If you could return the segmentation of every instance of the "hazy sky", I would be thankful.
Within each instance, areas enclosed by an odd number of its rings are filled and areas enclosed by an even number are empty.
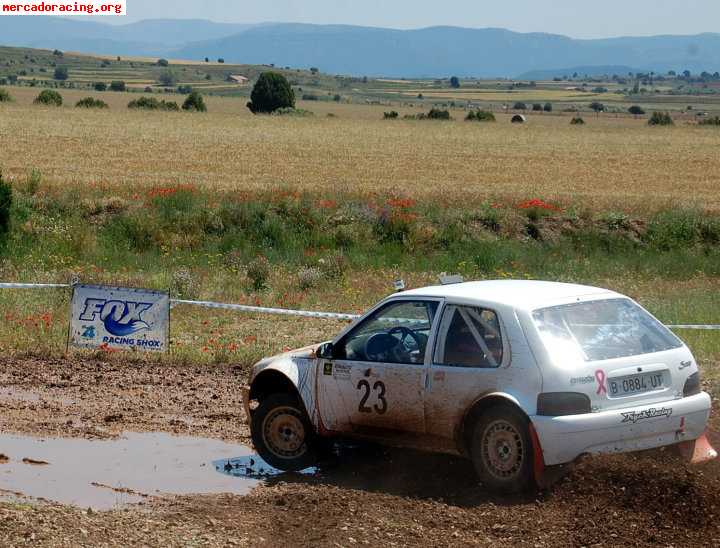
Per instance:
[[[399,28],[414,28],[437,25],[451,25],[471,27],[501,27],[523,32],[546,32],[563,34],[583,38],[631,35],[668,34],[692,34],[702,32],[720,32],[720,0],[604,0],[599,2],[584,0],[299,0],[272,0],[247,2],[240,0],[127,0],[128,17],[102,18],[113,23],[127,22],[150,18],[201,18],[224,22],[253,23],[270,21],[315,23],[320,24],[338,23]]]

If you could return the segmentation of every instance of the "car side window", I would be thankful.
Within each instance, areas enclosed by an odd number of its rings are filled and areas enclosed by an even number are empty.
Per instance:
[[[407,301],[403,300],[389,303],[367,318],[338,342],[334,350],[334,359],[360,361],[405,364],[420,364],[424,363],[428,338],[438,305],[436,301]]]
[[[499,320],[497,315],[494,311],[477,307],[453,305],[447,305],[444,310],[442,319],[439,327],[434,359],[434,364],[449,366],[473,368],[492,368],[499,367],[503,360],[503,343]]]

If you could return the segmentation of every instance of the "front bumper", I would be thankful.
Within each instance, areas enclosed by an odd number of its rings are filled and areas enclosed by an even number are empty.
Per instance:
[[[554,417],[540,416],[530,417],[542,448],[545,466],[549,466],[571,462],[582,454],[603,454],[639,451],[696,440],[705,432],[711,408],[711,397],[703,392],[694,396],[648,405],[580,415]]]
[[[241,399],[243,407],[245,414],[245,421],[249,426],[250,422],[250,387],[246,385],[241,387],[240,390]]]

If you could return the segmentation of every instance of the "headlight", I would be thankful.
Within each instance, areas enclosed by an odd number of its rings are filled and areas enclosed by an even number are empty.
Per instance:
[[[538,396],[537,403],[537,414],[544,416],[562,416],[584,414],[591,412],[591,405],[590,398],[586,395],[581,393],[567,392],[560,392],[556,393],[543,393]]]
[[[700,380],[700,376],[699,371],[690,375],[687,379],[684,385],[683,392],[683,397],[693,396],[701,392]]]

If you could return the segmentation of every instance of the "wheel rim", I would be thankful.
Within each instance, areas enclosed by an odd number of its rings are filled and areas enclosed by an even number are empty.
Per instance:
[[[263,423],[263,434],[267,448],[276,456],[285,459],[298,458],[308,450],[305,442],[306,432],[301,412],[291,407],[278,407],[270,412],[266,417]]]
[[[511,479],[519,474],[522,467],[525,452],[521,434],[510,422],[503,420],[496,420],[489,424],[483,433],[482,444],[482,457],[485,468],[491,475],[498,479],[505,480]]]

